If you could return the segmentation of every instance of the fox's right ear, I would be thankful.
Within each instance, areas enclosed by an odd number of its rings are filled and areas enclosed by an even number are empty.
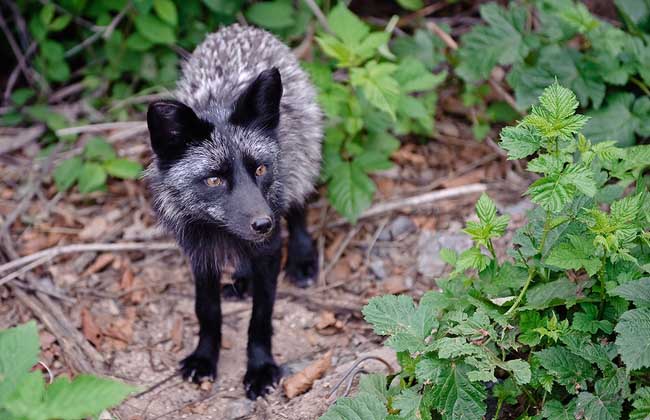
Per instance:
[[[211,124],[199,118],[191,108],[177,100],[160,100],[150,104],[147,113],[147,122],[151,140],[151,145],[154,152],[160,159],[172,159],[180,157],[189,142],[206,139],[212,130]]]

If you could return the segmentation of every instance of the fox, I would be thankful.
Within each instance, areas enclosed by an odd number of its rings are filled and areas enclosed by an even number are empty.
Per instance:
[[[286,278],[298,287],[308,287],[318,275],[318,252],[307,228],[306,203],[315,190],[320,171],[323,130],[322,113],[317,103],[316,90],[289,47],[269,32],[253,26],[233,24],[208,35],[183,64],[173,98],[151,102],[146,113],[153,158],[145,172],[153,209],[160,224],[173,235],[188,260],[195,286],[195,311],[199,325],[197,348],[180,362],[180,372],[185,380],[197,383],[216,380],[221,338],[221,274],[228,263],[235,267],[231,293],[240,297],[248,290],[252,296],[252,313],[248,330],[247,365],[243,381],[246,396],[253,400],[268,393],[276,386],[283,373],[272,355],[272,316],[282,257],[281,219],[285,219],[288,229],[288,249],[285,270]]]

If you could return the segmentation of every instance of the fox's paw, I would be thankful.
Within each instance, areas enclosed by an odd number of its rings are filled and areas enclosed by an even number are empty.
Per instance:
[[[183,379],[192,382],[199,384],[207,380],[214,382],[217,376],[216,363],[217,362],[208,357],[194,353],[189,356],[180,362],[181,367],[180,368]]]
[[[244,383],[246,395],[249,399],[254,400],[258,397],[262,397],[269,393],[275,386],[278,382],[282,375],[281,368],[274,363],[268,363],[256,368],[249,367],[244,378]]]
[[[294,256],[289,256],[285,270],[287,277],[291,283],[298,287],[305,288],[310,286],[315,283],[318,275],[318,257],[317,252],[311,252],[304,255]]]

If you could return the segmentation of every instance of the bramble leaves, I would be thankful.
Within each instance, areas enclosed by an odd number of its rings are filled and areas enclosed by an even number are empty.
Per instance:
[[[336,402],[324,415],[320,417],[320,420],[357,420],[374,419],[379,420],[386,419],[388,416],[385,406],[376,396],[366,393],[362,393],[354,398],[345,397],[339,398]]]
[[[617,334],[616,344],[619,352],[628,370],[632,370],[639,369],[643,367],[650,367],[650,308],[642,308],[628,311],[621,316],[619,322],[616,326],[615,330]]]

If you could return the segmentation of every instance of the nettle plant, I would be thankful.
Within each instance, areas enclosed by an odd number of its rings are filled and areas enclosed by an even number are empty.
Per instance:
[[[462,37],[457,55],[455,71],[467,84],[474,85],[486,80],[497,65],[508,66],[506,80],[514,92],[517,103],[523,110],[529,108],[541,93],[555,78],[575,92],[580,103],[592,118],[584,129],[584,134],[593,141],[616,140],[622,145],[634,145],[636,138],[650,137],[650,97],[650,39],[649,34],[650,10],[644,1],[616,0],[616,5],[623,24],[620,28],[591,14],[583,3],[570,0],[536,0],[529,2],[510,2],[507,9],[493,2],[481,6],[480,13],[485,24],[475,26]],[[488,116],[483,118],[482,124],[489,122]]]
[[[491,418],[546,419],[648,419],[650,412],[650,198],[643,170],[650,165],[650,145],[620,149],[611,141],[593,144],[579,132],[589,118],[574,113],[579,103],[574,93],[556,83],[544,90],[539,103],[517,126],[505,128],[501,134],[501,146],[512,160],[532,156],[527,169],[542,176],[525,193],[538,205],[529,213],[528,223],[516,232],[507,262],[497,258],[493,241],[503,235],[509,222],[509,215],[498,215],[495,203],[484,194],[476,204],[477,221],[468,221],[465,230],[475,245],[460,254],[445,249],[440,255],[454,268],[450,275],[436,281],[440,290],[427,292],[416,305],[411,297],[389,295],[372,299],[362,312],[377,334],[389,336],[385,344],[397,351],[401,372],[391,376],[374,374],[362,377],[358,397],[340,399],[322,418],[327,420],[357,418],[390,419],[472,419]]]
[[[43,374],[40,370],[30,371],[38,363],[39,339],[36,323],[32,321],[0,332],[0,418],[4,420],[73,420],[91,417],[97,418],[104,410],[118,404],[137,388],[116,381],[89,375],[80,375],[71,380],[65,377],[58,377],[46,386]]]
[[[415,134],[429,136],[433,134],[435,109],[437,98],[434,88],[444,81],[446,72],[434,74],[430,71],[442,60],[440,41],[424,31],[417,31],[414,36],[397,38],[388,49],[394,19],[384,31],[373,31],[341,2],[331,10],[327,18],[332,34],[323,33],[315,37],[321,51],[333,60],[324,63],[316,62],[305,64],[319,90],[319,100],[328,120],[323,150],[324,156],[323,178],[327,183],[330,202],[339,213],[353,221],[370,205],[376,186],[367,174],[377,171],[389,169],[392,165],[389,157],[400,145],[397,135]]]

